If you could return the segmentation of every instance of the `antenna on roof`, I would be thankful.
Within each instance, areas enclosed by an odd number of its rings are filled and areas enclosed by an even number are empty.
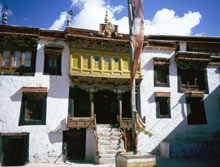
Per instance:
[[[72,9],[68,11],[68,15],[69,15],[67,22],[67,27],[71,26],[71,21],[73,13]]]
[[[7,13],[8,5],[6,4],[4,4],[3,9],[2,18],[2,22],[3,24],[7,24],[7,15],[8,17]]]

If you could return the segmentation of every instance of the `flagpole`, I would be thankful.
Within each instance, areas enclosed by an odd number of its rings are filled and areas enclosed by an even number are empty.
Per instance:
[[[130,98],[131,106],[132,122],[132,137],[131,142],[133,153],[134,154],[138,153],[137,152],[137,149],[135,141],[135,124],[136,110],[135,89],[136,85],[135,84],[135,77],[133,80],[133,83],[130,84],[134,86],[131,87]],[[133,16],[131,2],[133,0],[128,0],[128,6],[129,22],[129,43],[130,59],[130,71],[132,71],[132,63],[134,58],[133,45],[132,32],[133,20]]]

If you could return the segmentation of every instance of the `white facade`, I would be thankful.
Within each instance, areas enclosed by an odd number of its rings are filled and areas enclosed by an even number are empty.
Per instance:
[[[16,133],[25,132],[29,133],[29,162],[53,162],[61,155],[63,148],[63,133],[66,129],[68,110],[69,94],[69,90],[71,83],[69,75],[70,53],[68,45],[64,42],[39,40],[37,48],[35,76],[18,76],[0,75],[0,133]],[[217,133],[220,133],[220,113],[219,109],[220,87],[220,74],[218,66],[207,66],[207,77],[209,93],[204,95],[204,102],[207,124],[199,125],[188,125],[187,120],[187,111],[185,93],[178,93],[178,84],[177,65],[175,61],[175,52],[171,50],[160,50],[148,49],[143,51],[141,58],[142,71],[143,79],[140,86],[141,104],[141,117],[146,117],[146,130],[152,132],[152,137],[147,136],[143,133],[139,131],[138,142],[138,150],[142,152],[156,152],[160,143],[165,140],[180,141],[184,141],[190,139],[215,139]],[[48,87],[47,97],[46,120],[46,125],[25,125],[19,126],[19,120],[21,108],[22,94],[21,87]],[[44,46],[50,44],[60,45],[64,46],[61,58],[61,75],[44,75]],[[153,57],[167,58],[170,60],[169,71],[169,87],[154,87],[154,70]],[[170,92],[170,106],[171,118],[156,118],[156,113],[155,92]],[[86,130],[85,160],[95,161],[96,153],[96,142],[94,136],[94,130],[91,128]],[[181,51],[186,51],[186,43],[181,43],[180,46]]]
[[[66,120],[68,112],[69,84],[70,86],[68,74],[69,70],[69,50],[67,45],[63,42],[51,42],[40,40],[37,47],[36,65],[35,74],[34,76],[10,76],[0,75],[0,103],[0,133],[8,133],[29,132],[29,162],[53,162],[61,154],[62,150],[62,137],[63,132],[66,128]],[[18,126],[20,114],[22,97],[21,87],[48,87],[47,99],[46,120],[46,125],[26,125]],[[44,44],[56,44],[65,46],[62,52],[62,75],[58,76],[43,75],[44,67]]]
[[[219,67],[215,66],[207,66],[207,76],[208,82],[209,94],[205,94],[204,99],[204,104],[207,121],[207,124],[199,125],[188,125],[187,120],[187,116],[186,99],[184,93],[178,93],[178,85],[177,66],[174,55],[174,51],[160,50],[144,50],[141,58],[143,81],[141,83],[141,107],[142,117],[146,116],[146,129],[151,132],[152,132],[153,136],[151,137],[146,136],[144,133],[140,132],[138,138],[139,138],[138,145],[138,150],[145,152],[152,152],[156,151],[160,144],[163,140],[172,141],[185,141],[191,139],[214,139],[216,135],[220,130],[220,115],[219,106],[220,88],[219,84],[220,82]],[[170,58],[169,73],[169,77],[170,87],[154,87],[154,72],[153,57]],[[156,113],[155,92],[171,92],[170,101],[170,106],[171,118],[156,118]],[[181,48],[186,49],[186,46],[182,45],[181,44]]]

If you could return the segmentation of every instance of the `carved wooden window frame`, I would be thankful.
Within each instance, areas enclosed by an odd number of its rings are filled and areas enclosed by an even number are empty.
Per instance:
[[[210,92],[208,90],[207,76],[207,72],[206,68],[193,68],[191,67],[185,68],[181,66],[182,67],[178,67],[178,90],[179,92],[192,91],[202,92],[206,93]],[[188,77],[188,82],[186,82],[187,80]],[[191,83],[194,82],[194,84]],[[193,79],[194,77],[194,81]],[[193,72],[194,71],[196,72]]]
[[[21,108],[19,124],[20,126],[23,125],[46,125],[46,112],[47,94],[47,88],[22,88],[23,93],[22,98]],[[31,116],[39,116],[39,118],[30,119],[31,114],[34,114]],[[40,108],[33,108],[33,106],[41,105],[40,106]],[[40,115],[37,115],[37,113],[32,113],[34,112],[39,112]],[[34,110],[30,111],[32,109]]]
[[[44,75],[62,75],[62,54],[63,46],[58,45],[54,45],[48,44],[50,45],[45,45],[45,50],[44,48],[45,53],[44,68]],[[51,68],[50,66],[50,59],[52,63],[52,64]],[[57,65],[54,65],[54,63],[55,61],[56,62],[55,64]]]
[[[35,64],[36,52],[32,49],[23,48],[14,46],[6,46],[4,47],[0,47],[0,72],[3,72],[3,74],[12,73],[17,74],[30,73],[34,73],[35,71]],[[4,51],[8,51],[10,52],[9,59],[9,66],[3,66],[3,53]],[[13,64],[14,56],[14,52],[16,52],[16,51],[20,52],[20,65],[18,66],[14,66]],[[31,53],[31,57],[30,66],[25,67],[24,65],[25,61],[25,53],[27,53],[27,52]]]

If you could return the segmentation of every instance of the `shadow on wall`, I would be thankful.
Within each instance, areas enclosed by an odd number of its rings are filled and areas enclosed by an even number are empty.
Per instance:
[[[187,122],[187,115],[185,115],[184,109],[185,97],[184,95],[180,97],[179,103],[173,106],[172,110],[173,109],[179,104],[181,104],[181,113],[184,119],[183,120],[176,128],[163,139],[163,141],[171,142],[172,143],[173,141],[183,143],[187,143],[187,144],[191,143],[193,145],[197,144],[198,148],[189,153],[189,155],[193,156],[193,151],[197,157],[199,153],[195,151],[200,151],[201,156],[219,156],[220,154],[220,149],[218,148],[214,148],[216,147],[215,143],[219,143],[217,144],[220,145],[220,107],[219,103],[220,93],[220,84],[215,90],[204,99],[205,115],[206,113],[207,124],[199,125],[188,125]],[[153,149],[152,153],[155,154],[159,154],[159,149],[160,143]],[[213,144],[213,146],[211,145],[203,145],[201,143],[205,143],[207,142]],[[184,151],[188,151],[185,146],[182,145],[183,152],[185,148],[186,150]],[[182,153],[183,155],[188,154],[188,153]],[[161,120],[158,120],[157,124]],[[180,151],[182,149],[180,149],[176,151]],[[166,129],[166,127],[163,128]],[[200,143],[201,145],[198,145]]]
[[[22,91],[20,88],[17,92],[10,97],[11,101],[21,101],[22,99]]]
[[[60,123],[60,125],[54,130],[49,132],[48,135],[50,143],[59,143],[63,141],[63,136],[62,138],[63,134],[63,131],[66,130],[66,125],[67,127],[66,123],[66,119],[63,119]]]

